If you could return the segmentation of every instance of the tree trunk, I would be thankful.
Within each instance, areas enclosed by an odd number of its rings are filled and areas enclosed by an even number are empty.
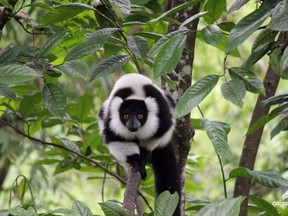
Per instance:
[[[166,92],[171,95],[173,99],[177,102],[183,94],[191,85],[192,75],[192,71],[194,56],[195,45],[196,35],[198,23],[199,19],[197,19],[187,25],[187,27],[190,31],[187,40],[186,47],[183,52],[180,60],[175,70],[179,77],[180,78],[170,75],[169,77],[174,81],[176,85],[176,89],[172,89],[169,87],[167,82],[163,79],[162,82],[163,87]],[[194,130],[191,124],[190,114],[178,119],[177,122],[176,127],[172,141],[177,150],[179,162],[179,166],[181,173],[181,181],[182,195],[180,198],[181,203],[182,215],[184,215],[185,199],[184,189],[185,179],[185,168],[188,155],[191,148],[191,141],[194,134]],[[200,4],[197,4],[192,7],[189,7],[180,12],[173,14],[172,18],[182,22],[195,14],[199,13],[200,8]],[[186,2],[185,0],[171,0],[167,2],[167,9],[177,6]],[[177,30],[179,26],[174,24],[169,24],[169,32]]]
[[[278,75],[274,72],[270,66],[267,71],[263,82],[265,87],[266,95],[267,96],[259,95],[257,102],[254,109],[250,124],[249,126],[251,126],[260,118],[265,115],[269,113],[269,108],[265,107],[262,107],[260,103],[264,100],[270,97],[274,96],[280,79]],[[262,127],[253,133],[248,135],[245,140],[239,164],[239,167],[245,167],[253,170],[256,158],[264,127]],[[251,184],[251,180],[243,177],[236,178],[236,181],[234,191],[234,197],[242,196],[246,199],[242,202],[240,214],[242,216],[247,216],[248,198],[250,192]],[[281,33],[278,40],[278,44],[283,44],[287,39],[287,33]]]

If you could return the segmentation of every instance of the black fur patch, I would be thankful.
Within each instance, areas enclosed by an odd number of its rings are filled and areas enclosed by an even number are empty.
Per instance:
[[[123,99],[123,100],[132,95],[133,94],[133,90],[129,87],[125,88],[122,88],[117,90],[114,95],[113,97],[119,97]]]
[[[153,136],[156,138],[158,138],[162,136],[169,130],[173,123],[172,120],[172,114],[169,107],[171,107],[167,100],[159,90],[157,89],[152,85],[146,85],[143,87],[146,95],[146,97],[150,97],[155,98],[156,101],[158,105],[159,111],[158,116],[160,124],[158,129],[155,135]]]

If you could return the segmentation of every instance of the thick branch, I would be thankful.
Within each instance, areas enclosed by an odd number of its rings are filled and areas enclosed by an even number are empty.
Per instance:
[[[125,191],[123,204],[123,208],[126,209],[130,216],[133,216],[134,214],[134,210],[136,205],[139,187],[140,187],[141,176],[139,171],[135,170],[135,168],[131,167],[129,171],[129,174],[127,183]]]
[[[4,27],[9,20],[12,13],[12,10],[7,8],[4,8],[2,11],[1,15],[0,13],[0,31],[2,31]],[[14,7],[17,2],[17,0],[10,0],[8,1],[11,6]]]

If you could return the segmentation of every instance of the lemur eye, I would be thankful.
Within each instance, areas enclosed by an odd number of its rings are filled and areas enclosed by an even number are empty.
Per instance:
[[[139,114],[138,117],[139,120],[143,119],[143,115],[141,114]]]
[[[122,117],[126,120],[129,118],[129,114],[128,116],[127,114]]]

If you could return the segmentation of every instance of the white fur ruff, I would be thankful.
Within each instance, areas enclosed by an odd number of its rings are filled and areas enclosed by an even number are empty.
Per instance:
[[[108,145],[108,147],[110,154],[114,156],[118,161],[125,162],[127,161],[127,157],[136,154],[140,154],[139,146],[135,143],[131,142],[110,142]]]

